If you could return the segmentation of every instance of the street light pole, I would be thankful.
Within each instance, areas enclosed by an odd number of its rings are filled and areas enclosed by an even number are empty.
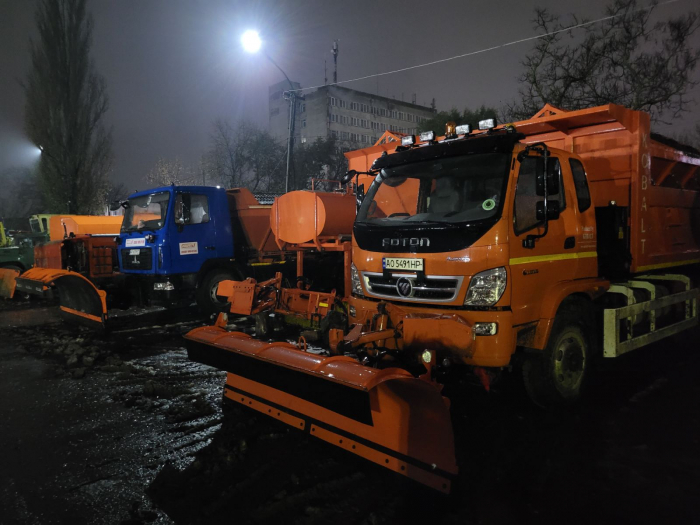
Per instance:
[[[292,166],[292,158],[297,98],[303,99],[303,96],[297,95],[294,86],[286,73],[269,55],[265,50],[263,52],[266,58],[283,74],[289,85],[289,91],[284,91],[284,98],[289,101],[290,106],[289,117],[289,129],[287,149],[287,161],[285,183],[285,192],[289,192],[289,183],[290,173]],[[245,50],[251,53],[257,53],[262,46],[262,41],[257,32],[253,30],[248,30],[241,37],[241,42]]]
[[[264,53],[265,57],[281,72],[287,81],[291,89],[283,94],[284,98],[288,100],[290,105],[288,131],[287,158],[285,184],[285,193],[289,192],[289,182],[292,156],[295,125],[296,105],[296,91],[291,81],[288,76],[280,66],[265,52]]]

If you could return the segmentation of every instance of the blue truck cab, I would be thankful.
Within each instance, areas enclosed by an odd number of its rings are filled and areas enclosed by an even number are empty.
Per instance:
[[[216,298],[216,287],[221,280],[241,278],[234,256],[233,222],[226,190],[219,187],[171,185],[132,194],[122,205],[125,209],[117,250],[120,272],[126,275],[130,293],[139,304],[172,305],[178,303],[185,304],[195,299],[203,310],[213,312],[219,309],[221,300]]]

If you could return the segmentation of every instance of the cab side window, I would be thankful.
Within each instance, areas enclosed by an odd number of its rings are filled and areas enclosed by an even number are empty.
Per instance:
[[[591,200],[589,188],[585,171],[582,164],[579,160],[571,158],[569,162],[571,167],[577,198],[579,211],[582,212],[586,211],[591,205]]]
[[[174,212],[175,222],[182,225],[195,224],[199,224],[209,222],[209,216],[208,199],[206,195],[186,194],[178,194],[176,198]]]
[[[525,157],[521,163],[516,190],[514,210],[514,228],[517,236],[541,224],[536,218],[536,203],[544,198],[536,194],[536,157]],[[559,195],[549,195],[549,200],[559,200],[560,211],[564,210],[566,206],[563,183],[561,173],[561,166],[558,157],[550,157],[548,163],[548,171],[556,175],[559,180]]]

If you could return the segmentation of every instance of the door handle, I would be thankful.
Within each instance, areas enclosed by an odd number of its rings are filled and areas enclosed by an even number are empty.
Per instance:
[[[564,249],[570,249],[575,247],[575,237],[572,236],[570,237],[565,238]]]
[[[206,246],[205,249],[208,250],[212,250],[212,251],[216,249],[215,246]]]

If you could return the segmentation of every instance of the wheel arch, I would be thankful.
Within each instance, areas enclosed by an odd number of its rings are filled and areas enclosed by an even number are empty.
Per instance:
[[[609,286],[609,282],[601,279],[586,279],[586,280],[567,282],[553,288],[542,303],[539,320],[530,344],[528,344],[528,348],[543,350],[547,345],[557,314],[570,303],[584,303],[588,305],[589,317],[588,322],[595,322],[593,313],[594,301],[606,292]]]

